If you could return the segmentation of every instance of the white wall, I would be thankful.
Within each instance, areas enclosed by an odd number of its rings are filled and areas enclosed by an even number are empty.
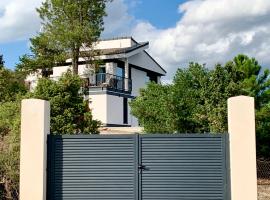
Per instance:
[[[135,65],[149,70],[152,71],[159,73],[163,75],[166,75],[164,71],[159,67],[159,65],[154,62],[149,56],[148,54],[143,51],[133,56],[129,57],[129,63]]]
[[[132,68],[131,69],[132,88],[132,95],[134,96],[138,96],[139,94],[139,92],[140,88],[144,88],[146,87],[146,83],[148,79],[147,77],[147,73],[143,71]]]
[[[95,119],[99,120],[103,123],[107,123],[107,95],[105,94],[100,94],[96,95],[90,95],[90,101],[89,106],[92,111],[93,117]]]
[[[148,77],[147,78],[147,73],[143,71],[132,68],[131,67],[131,71],[132,87],[132,96],[136,96],[135,97],[139,95],[139,91],[141,88],[145,88],[147,83]],[[138,125],[138,119],[132,115],[131,115],[130,111],[131,112],[130,106],[128,106],[128,110],[129,116],[128,115],[129,124],[134,127],[137,127]],[[130,99],[129,102],[131,101]]]
[[[107,124],[123,124],[123,97],[120,97],[111,95],[107,95],[107,114],[108,112],[107,120]]]
[[[53,67],[53,74],[49,77],[55,78],[53,77],[58,78],[64,73],[67,72],[68,69],[72,70],[72,67],[70,66],[59,66],[57,67]],[[93,70],[89,67],[89,64],[88,66],[84,64],[85,65],[79,65],[78,68],[78,75],[82,76],[89,73],[89,72]]]
[[[90,95],[90,102],[89,106],[92,111],[93,117],[93,118],[101,121],[102,123],[107,124],[118,124],[122,125],[123,123],[123,97],[105,94],[96,94],[94,95]]]
[[[139,126],[138,119],[131,114],[131,109],[129,105],[128,106],[128,120],[129,124],[133,127],[138,127]],[[129,99],[128,102],[131,102],[131,99]]]
[[[131,47],[133,43],[131,39],[132,38],[122,38],[124,39],[107,40],[99,41],[94,48],[96,49],[100,49],[117,48],[122,48]]]

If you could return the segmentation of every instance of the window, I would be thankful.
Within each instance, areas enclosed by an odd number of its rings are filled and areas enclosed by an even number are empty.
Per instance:
[[[120,77],[124,77],[124,69],[120,67],[117,66],[116,71],[116,75]]]

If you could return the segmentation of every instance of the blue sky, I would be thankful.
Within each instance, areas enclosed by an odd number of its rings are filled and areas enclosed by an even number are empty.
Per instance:
[[[106,7],[108,15],[105,19],[105,30],[101,37],[105,38],[123,36],[132,36],[138,41],[149,41],[150,45],[148,51],[168,72],[167,79],[170,80],[178,67],[186,67],[190,61],[205,63],[207,67],[211,68],[217,63],[224,63],[240,53],[246,54],[257,59],[264,68],[269,68],[270,64],[270,0],[254,0],[250,1],[242,0],[191,0],[187,1],[181,0],[115,0]],[[0,0],[0,54],[3,54],[7,67],[13,68],[18,61],[19,56],[29,52],[29,38],[35,35],[40,28],[40,21],[34,8],[39,6],[42,0]]]

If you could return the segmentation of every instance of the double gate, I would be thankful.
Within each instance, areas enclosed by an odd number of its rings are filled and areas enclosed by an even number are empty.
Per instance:
[[[169,135],[101,135],[49,136],[48,141],[48,157],[47,196],[49,200],[86,200],[84,199],[93,200],[225,200],[229,199],[227,181],[228,183],[227,154],[227,134],[214,135],[196,134],[189,135],[175,134]]]

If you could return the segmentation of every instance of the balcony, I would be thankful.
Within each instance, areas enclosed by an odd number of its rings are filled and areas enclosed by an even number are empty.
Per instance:
[[[106,88],[106,89],[115,91],[122,92],[131,93],[132,89],[132,80],[127,78],[111,74],[107,73],[98,73],[96,74],[90,75],[89,79],[85,82],[85,88],[89,89],[97,87]]]

